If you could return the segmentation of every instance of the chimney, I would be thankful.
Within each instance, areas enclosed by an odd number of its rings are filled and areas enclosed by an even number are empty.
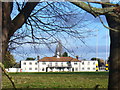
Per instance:
[[[41,59],[39,58],[41,57],[37,56],[37,60]]]
[[[60,58],[59,52],[57,52],[57,58]]]
[[[77,59],[80,57],[76,56],[76,60]]]

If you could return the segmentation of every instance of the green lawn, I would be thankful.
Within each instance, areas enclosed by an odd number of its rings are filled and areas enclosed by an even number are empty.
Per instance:
[[[58,72],[52,73],[54,72],[51,72],[47,73],[10,73],[9,75],[13,77],[15,84],[17,88],[92,88],[99,84],[101,86],[98,88],[107,88],[108,76],[108,72]],[[3,88],[12,88],[12,86],[10,82],[4,74],[3,75],[3,80],[2,82]]]

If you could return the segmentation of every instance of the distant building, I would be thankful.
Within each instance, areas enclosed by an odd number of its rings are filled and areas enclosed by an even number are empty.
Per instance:
[[[12,69],[12,68],[7,71],[10,72],[17,72],[17,71],[18,70],[18,72],[73,72],[86,71],[96,71],[96,66],[98,63],[98,61],[81,61],[75,58],[69,57],[45,57],[37,61],[30,60],[28,61],[25,60],[20,62],[21,64],[21,68],[19,68],[19,70],[18,69],[16,70],[14,69],[16,68]]]
[[[61,57],[62,51],[62,44],[59,42],[56,49],[55,54],[55,56],[53,57],[45,57],[36,61],[34,60],[25,60],[20,62],[20,67],[19,69],[15,68],[17,69],[13,68],[15,69],[5,69],[9,72],[14,72],[12,71],[16,72],[18,71],[19,72],[72,72],[87,71],[96,71],[96,65],[98,65],[98,61],[90,61],[82,60],[78,60],[78,57],[74,58],[70,57]]]
[[[38,72],[38,61],[31,60],[27,61],[25,60],[26,61],[22,61],[20,62],[21,66],[21,72]]]

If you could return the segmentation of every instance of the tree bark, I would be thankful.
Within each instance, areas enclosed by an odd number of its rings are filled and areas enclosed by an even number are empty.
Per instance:
[[[9,35],[10,30],[11,32],[11,20],[10,16],[11,12],[11,6],[10,2],[3,2],[2,5],[2,18],[3,16],[2,21],[2,63],[4,61],[4,57],[6,53],[8,47],[8,43],[10,38]]]
[[[119,7],[115,10],[114,15],[110,14],[111,15],[107,14],[105,16],[108,23],[109,27],[114,29],[118,31],[114,31],[110,29],[109,33],[110,31],[110,54],[109,59],[110,63],[109,70],[109,76],[108,89],[111,90],[118,90],[120,87],[120,54],[119,56],[120,52],[120,15],[119,17],[120,13],[120,7]],[[111,7],[108,5],[102,5],[103,9],[105,7]],[[109,0],[108,1],[109,3]]]
[[[2,38],[1,40],[2,36],[2,2],[0,2],[0,63],[2,63]],[[0,90],[2,87],[1,83],[2,85],[2,71],[0,67]]]
[[[110,66],[109,77],[109,90],[113,90],[115,88],[119,89],[120,87],[120,32],[118,32],[110,31],[110,37],[111,41],[110,48],[110,60],[109,58],[110,62]],[[120,25],[119,27],[120,24],[117,24],[119,25],[114,28],[119,28],[120,30]]]
[[[119,56],[120,52],[120,22],[117,22],[117,20],[115,20],[120,18],[111,17],[113,16],[106,15],[106,17],[109,27],[113,28],[119,31],[117,32],[110,30],[110,59],[109,57],[110,63],[109,75],[109,79],[108,86],[109,84],[108,89],[111,90],[115,90],[113,89],[118,90],[120,87],[120,54]]]

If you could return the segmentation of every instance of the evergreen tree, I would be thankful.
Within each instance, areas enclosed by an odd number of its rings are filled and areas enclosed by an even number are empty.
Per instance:
[[[68,53],[66,52],[65,51],[62,55],[62,57],[68,57]]]
[[[5,67],[5,68],[9,68],[13,67],[16,63],[14,57],[10,52],[11,51],[7,51],[6,56],[5,54],[5,59],[3,63]]]
[[[25,61],[30,60],[35,60],[35,58],[29,57],[25,59],[27,60]]]

